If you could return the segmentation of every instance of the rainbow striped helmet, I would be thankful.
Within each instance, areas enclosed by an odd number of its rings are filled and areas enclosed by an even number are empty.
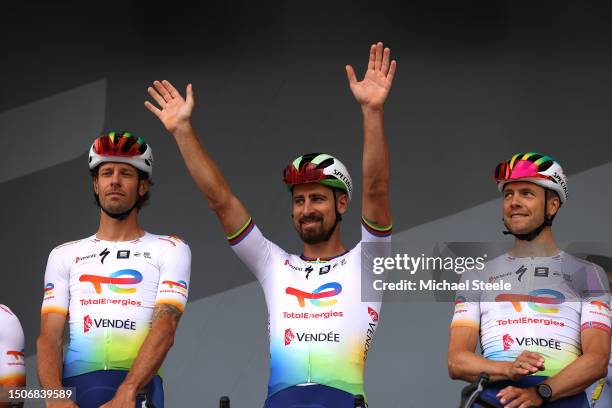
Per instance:
[[[539,153],[530,152],[528,153],[516,153],[509,161],[504,161],[497,166],[495,170],[494,177],[500,191],[502,191],[506,183],[514,181],[528,181],[554,191],[559,195],[562,204],[568,199],[567,178],[560,164],[550,157]]]
[[[333,188],[337,188],[346,192],[350,200],[352,196],[353,186],[351,178],[345,166],[336,158],[328,154],[316,153],[312,153],[298,157],[284,169],[283,177],[283,181],[290,188],[296,185],[316,182]]]
[[[152,178],[153,164],[153,156],[151,147],[141,137],[137,137],[128,132],[110,132],[97,138],[93,143],[90,149],[88,161],[90,170],[105,162],[119,162],[129,164],[146,173],[150,179]]]

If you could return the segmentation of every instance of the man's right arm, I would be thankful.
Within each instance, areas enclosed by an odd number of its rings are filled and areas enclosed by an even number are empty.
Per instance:
[[[41,327],[40,334],[37,340],[37,371],[40,385],[44,389],[60,389],[63,387],[62,382],[62,346],[63,336],[66,320],[66,316],[55,313],[46,313],[41,316]],[[48,400],[45,405],[50,408],[79,408],[76,404],[70,400]]]
[[[154,81],[154,87],[148,87],[148,92],[157,103],[159,107],[154,106],[151,102],[146,101],[145,105],[152,113],[156,115],[165,127],[174,137],[188,169],[197,186],[206,198],[210,207],[216,214],[225,232],[229,236],[235,233],[248,221],[249,217],[247,210],[233,193],[218,167],[202,146],[194,129],[191,124],[191,115],[194,105],[193,89],[191,83],[187,87],[185,100],[180,94],[168,81]]]
[[[475,382],[483,371],[490,375],[490,381],[511,380],[516,381],[524,376],[537,372],[542,365],[543,361],[537,353],[523,352],[514,362],[498,361],[494,361],[483,357],[475,353],[479,335],[479,331],[477,327],[455,326],[450,328],[450,336],[448,352],[448,368],[449,374],[452,379],[459,379],[471,382]]]

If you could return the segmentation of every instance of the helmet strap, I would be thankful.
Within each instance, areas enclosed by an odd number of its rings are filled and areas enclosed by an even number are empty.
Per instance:
[[[531,231],[527,233],[521,234],[513,233],[508,227],[502,217],[502,220],[507,230],[503,231],[503,235],[514,235],[517,239],[530,242],[534,239],[547,227],[552,226],[552,223],[555,216],[549,217],[547,214],[547,195],[548,189],[545,189],[544,212],[544,221],[537,227]]]

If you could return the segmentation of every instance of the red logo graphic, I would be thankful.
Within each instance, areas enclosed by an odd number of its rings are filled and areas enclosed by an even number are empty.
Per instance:
[[[24,356],[24,355],[23,351],[20,351],[10,350],[5,353],[7,354],[5,355],[14,356],[15,360],[23,360]]]
[[[294,340],[295,336],[292,330],[290,329],[286,329],[285,332],[284,343],[286,347],[288,345]]]
[[[591,304],[597,307],[599,311],[604,310],[610,311],[611,310],[610,305],[604,302],[598,301],[592,301]]]
[[[90,316],[91,315],[88,315],[84,316],[84,332],[87,333],[93,324],[93,322]]]
[[[378,322],[379,318],[379,314],[373,309],[370,307],[368,307],[368,312],[371,317],[373,322]]]
[[[514,340],[509,334],[505,334],[503,337],[503,343],[504,351],[505,351],[509,350],[514,342]]]

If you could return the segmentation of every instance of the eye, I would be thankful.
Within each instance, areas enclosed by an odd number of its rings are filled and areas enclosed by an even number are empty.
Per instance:
[[[304,202],[304,198],[302,197],[295,197],[293,200],[294,204],[297,204],[298,205],[303,203]]]

